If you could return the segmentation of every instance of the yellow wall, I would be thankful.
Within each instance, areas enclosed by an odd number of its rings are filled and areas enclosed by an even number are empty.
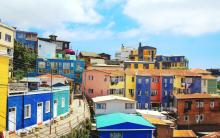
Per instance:
[[[134,83],[133,81],[132,83],[132,78],[133,76],[127,75],[126,76],[126,90],[125,95],[127,98],[135,100],[135,87],[136,81],[135,83],[136,80],[134,76]],[[129,93],[129,89],[134,89],[134,96],[132,97]]]
[[[181,76],[175,76],[174,81],[174,89],[184,89],[184,87],[182,87],[181,82],[181,78],[185,78]]]
[[[138,64],[138,69],[142,70],[143,68],[143,64]]]
[[[120,81],[120,82],[115,85],[116,84],[112,85],[111,84],[110,82],[109,89],[123,89],[125,84],[124,81]],[[123,96],[123,95],[118,94],[118,95]]]
[[[155,69],[154,64],[149,64],[149,69],[154,69],[154,67]]]
[[[14,32],[13,28],[9,27],[4,27],[2,26],[6,26],[0,23],[0,30],[1,34],[0,45],[1,49],[0,50],[4,48],[1,47],[5,47],[12,48],[14,47]],[[11,36],[11,42],[9,42],[5,41],[5,34],[7,34]]]
[[[9,71],[8,73],[9,67],[9,58],[4,56],[0,56],[0,75],[1,73],[0,78],[0,98],[1,96],[0,101],[0,132],[5,130],[6,128],[6,117],[7,109],[6,111],[7,107],[7,98],[8,86],[7,88],[8,82],[8,77]]]

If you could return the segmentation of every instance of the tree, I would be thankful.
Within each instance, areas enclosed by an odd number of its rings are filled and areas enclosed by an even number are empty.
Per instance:
[[[13,65],[13,69],[14,77],[18,80],[25,76],[28,72],[33,71],[35,68],[36,61],[37,55],[35,51],[30,49],[29,49],[20,43],[16,41],[15,40],[14,49]]]

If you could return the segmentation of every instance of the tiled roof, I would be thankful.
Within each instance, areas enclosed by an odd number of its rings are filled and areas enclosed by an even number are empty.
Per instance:
[[[155,126],[154,126],[149,122],[142,117],[137,115],[126,114],[122,113],[115,113],[111,114],[103,115],[96,117],[96,125],[97,129],[100,129],[104,127],[120,124],[125,123],[129,123],[136,124],[149,127],[150,128],[155,129]]]
[[[93,102],[100,102],[112,100],[121,100],[126,101],[135,102],[135,101],[125,97],[113,95],[108,95],[106,96],[100,96],[93,98],[92,97]]]
[[[100,58],[101,56],[94,52],[80,52],[82,56],[89,57],[93,57]]]
[[[177,98],[175,99],[200,99],[215,98],[220,98],[220,96],[216,94],[212,94],[202,93],[197,93],[193,94],[175,94],[173,95]]]
[[[211,72],[209,72],[209,71],[197,68],[193,68],[195,69],[191,69],[192,72],[200,74],[211,74]]]
[[[196,138],[197,137],[195,133],[191,130],[175,130],[174,128],[173,134],[173,138],[185,138],[183,137],[190,138]]]
[[[114,68],[106,69],[108,68],[103,69],[97,68],[98,69],[93,68],[89,68],[85,71],[97,71],[105,73],[110,75],[111,76],[120,76],[118,75],[123,76],[124,74],[124,70],[119,68]]]

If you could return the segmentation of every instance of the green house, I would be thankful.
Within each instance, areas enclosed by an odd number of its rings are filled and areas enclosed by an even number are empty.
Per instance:
[[[70,101],[69,103],[70,91],[70,87],[68,86],[62,86],[64,87],[60,87],[56,89],[56,87],[53,91],[53,117],[56,117],[64,115],[68,113],[69,111],[69,107]]]

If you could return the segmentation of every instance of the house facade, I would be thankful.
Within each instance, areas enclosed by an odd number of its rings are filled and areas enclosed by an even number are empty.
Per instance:
[[[173,109],[177,116],[177,124],[178,128],[188,128],[190,125],[190,128],[196,131],[204,132],[205,131],[215,131],[215,128],[219,128],[220,124],[219,115],[220,117],[220,104],[219,106],[220,101],[220,97],[217,95],[202,93],[197,93],[195,94],[174,94],[174,105],[173,103],[174,108]]]
[[[118,61],[128,61],[131,59],[129,57],[132,50],[135,50],[135,48],[124,46],[122,43],[121,49],[115,53],[115,59]]]
[[[106,96],[100,96],[93,98],[92,98],[95,115],[99,115],[115,113],[121,112],[122,113],[132,114],[136,113],[136,102],[133,100],[129,99],[125,97],[118,96],[112,95],[108,95]]]
[[[56,44],[51,42],[41,40],[40,38],[38,41],[37,51],[38,57],[38,58],[51,59],[57,58],[56,57]]]
[[[0,22],[0,73],[1,71],[0,80],[0,84],[2,85],[0,88],[0,98],[1,96],[0,105],[0,114],[1,112],[0,121],[0,133],[6,130],[6,125],[7,109],[7,105],[8,83],[10,76],[9,70],[10,66],[10,60],[11,60],[13,56],[14,42],[15,30],[11,27],[4,24]]]
[[[23,45],[29,49],[36,51],[37,51],[38,38],[38,34],[34,32],[30,32],[18,30],[16,30],[16,37],[15,39]]]

